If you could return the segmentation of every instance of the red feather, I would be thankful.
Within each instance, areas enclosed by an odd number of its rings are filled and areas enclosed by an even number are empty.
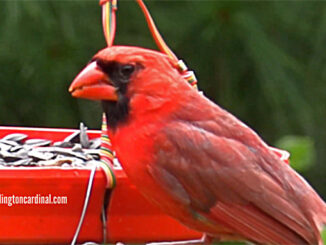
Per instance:
[[[160,207],[167,213],[188,226],[222,239],[246,239],[257,243],[278,244],[322,244],[319,232],[326,219],[326,207],[324,202],[303,178],[281,160],[278,154],[271,148],[251,129],[229,113],[212,102],[189,86],[182,77],[167,56],[157,52],[134,47],[112,47],[101,51],[93,58],[100,61],[99,66],[105,62],[105,68],[100,67],[113,81],[107,81],[108,86],[119,86],[115,80],[113,62],[117,68],[125,63],[139,68],[130,76],[125,94],[117,92],[118,98],[127,97],[129,110],[126,117],[115,125],[109,132],[116,153],[124,169],[131,180],[148,199]],[[77,90],[83,82],[78,77],[71,87],[71,91]],[[115,97],[111,94],[108,98]],[[92,100],[94,94],[92,89]]]

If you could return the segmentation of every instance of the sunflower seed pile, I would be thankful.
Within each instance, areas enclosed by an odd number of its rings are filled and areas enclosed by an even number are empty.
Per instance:
[[[82,167],[100,159],[99,151],[101,143],[101,139],[99,138],[89,140],[88,136],[86,132],[87,128],[83,123],[80,123],[80,129],[67,137],[63,141],[57,142],[52,142],[51,140],[41,139],[30,139],[26,134],[18,133],[8,134],[0,140],[0,167],[31,166],[51,166],[74,167]]]

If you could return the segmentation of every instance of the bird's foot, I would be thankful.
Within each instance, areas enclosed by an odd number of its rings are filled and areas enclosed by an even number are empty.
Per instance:
[[[158,242],[148,243],[145,245],[202,245],[211,244],[211,243],[213,239],[205,234],[204,234],[202,238],[201,239],[191,240],[181,241],[163,242]]]

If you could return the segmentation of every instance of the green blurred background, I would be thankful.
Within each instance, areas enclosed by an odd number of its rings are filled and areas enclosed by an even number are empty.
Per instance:
[[[158,26],[170,47],[195,71],[199,80],[199,87],[210,98],[235,115],[257,131],[269,144],[287,149],[291,152],[293,165],[317,190],[325,199],[326,195],[326,62],[326,2],[310,1],[188,1],[152,1],[147,3]],[[92,128],[99,128],[101,120],[100,107],[98,103],[74,99],[69,95],[67,88],[75,76],[97,51],[105,46],[101,24],[101,11],[97,0],[53,1],[31,1],[0,0],[0,125],[34,126],[47,127],[77,127],[80,120]],[[156,48],[150,35],[141,12],[134,1],[119,0],[118,22],[116,43]]]

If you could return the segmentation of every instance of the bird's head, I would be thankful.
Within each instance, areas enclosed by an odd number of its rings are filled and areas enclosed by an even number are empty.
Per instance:
[[[185,86],[186,84],[183,79],[172,60],[166,55],[157,51],[137,47],[123,46],[114,46],[103,49],[94,56],[89,64],[79,73],[70,86],[69,91],[74,97],[96,100],[101,100],[105,111],[107,115],[108,124],[113,128],[117,123],[126,119],[132,106],[132,102],[139,103],[141,96],[147,96],[161,101],[167,94],[177,90],[176,88],[180,85]],[[143,98],[143,106],[147,106]],[[141,106],[137,105],[138,109]]]

